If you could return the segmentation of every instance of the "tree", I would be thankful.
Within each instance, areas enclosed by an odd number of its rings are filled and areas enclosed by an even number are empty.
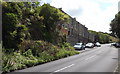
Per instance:
[[[105,43],[109,43],[110,39],[110,37],[108,33],[98,32],[90,30],[89,31],[89,32],[95,35],[95,42]]]
[[[111,21],[110,25],[111,27],[110,31],[112,31],[112,34],[119,38],[120,40],[120,10],[115,16],[115,18]]]
[[[22,15],[21,8],[23,5],[23,3],[19,2],[21,3],[17,3],[11,2],[12,3],[3,2],[2,7],[3,5],[3,9],[2,14],[3,12],[2,19],[2,28],[3,26],[2,30],[3,34],[2,32],[3,47],[6,49],[18,49],[18,45],[22,42],[24,38],[26,38],[26,35],[29,33],[24,31],[28,30],[26,26],[24,24],[24,26],[20,24],[21,22]],[[15,9],[14,7],[15,5]],[[24,34],[25,36],[23,36]]]
[[[12,13],[8,13],[1,15],[4,17],[2,19],[3,23],[3,27],[2,31],[3,33],[2,37],[3,41],[3,46],[6,48],[16,48],[16,46],[13,41],[14,39],[14,34],[13,34],[16,28],[17,23],[17,19],[18,20],[16,15]]]
[[[54,7],[50,6],[50,4],[44,4],[42,7],[41,5],[40,14],[38,14],[44,18],[43,20],[44,30],[44,36],[45,40],[52,43],[56,43],[57,40],[55,39],[59,39],[57,38],[59,34],[56,30],[56,28],[57,24],[55,24],[59,21],[61,21],[69,19],[69,17],[65,14],[63,13],[58,9]]]
[[[25,40],[23,39],[28,39],[28,38],[32,40],[43,40],[56,44],[57,42],[58,37],[62,39],[66,38],[64,36],[59,36],[59,30],[57,30],[57,25],[56,23],[60,21],[67,22],[67,21],[69,18],[69,16],[64,13],[60,10],[54,7],[50,6],[50,4],[45,4],[41,6],[40,6],[39,2],[3,2],[2,4],[3,12],[2,10],[3,16],[2,14],[3,20],[2,18],[3,22],[3,45],[4,47],[9,49],[13,48],[18,49],[19,44],[23,41]]]

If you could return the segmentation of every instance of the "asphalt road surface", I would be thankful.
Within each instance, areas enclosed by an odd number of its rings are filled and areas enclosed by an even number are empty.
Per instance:
[[[100,47],[88,48],[84,49],[86,50],[79,51],[82,53],[72,56],[68,57],[54,61],[40,65],[33,67],[27,68],[22,70],[18,70],[14,72],[50,72],[52,74],[59,72],[115,72],[118,65],[118,49],[114,47],[111,47],[110,44],[105,44]]]

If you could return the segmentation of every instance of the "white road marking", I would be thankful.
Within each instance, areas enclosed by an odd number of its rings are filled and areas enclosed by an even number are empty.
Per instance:
[[[76,64],[72,64],[70,65],[65,67],[55,71],[53,72],[58,72],[70,67],[71,67]]]
[[[74,65],[76,64],[72,64],[70,65],[65,67],[55,71],[49,74],[54,74],[55,72],[59,72],[65,69],[73,66]],[[94,55],[90,57],[85,59],[86,60],[88,60],[96,56],[97,55]]]
[[[87,60],[88,60],[96,56],[95,54],[94,56],[92,56],[88,58],[84,59]]]

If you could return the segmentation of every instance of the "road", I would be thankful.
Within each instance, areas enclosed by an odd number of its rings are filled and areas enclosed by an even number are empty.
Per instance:
[[[118,63],[118,49],[114,47],[111,47],[110,44],[105,44],[100,47],[91,48],[87,48],[84,50],[80,51],[81,53],[77,55],[72,56],[58,60],[47,63],[33,67],[28,68],[26,69],[15,71],[16,72],[50,72],[52,74],[58,72],[114,72],[117,67]]]

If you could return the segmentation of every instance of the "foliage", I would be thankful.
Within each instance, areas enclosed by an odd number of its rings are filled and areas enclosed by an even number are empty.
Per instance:
[[[70,43],[64,42],[63,44],[59,44],[59,48],[60,47],[67,50],[74,50],[74,46],[73,48]]]
[[[110,41],[110,35],[106,33],[93,31],[91,30],[89,30],[89,32],[95,35],[95,42],[105,43],[109,43]]]
[[[46,41],[51,42],[55,44],[57,40],[57,38],[59,34],[56,30],[56,26],[58,26],[55,24],[59,21],[65,20],[66,18],[66,20],[70,18],[69,17],[60,11],[60,10],[53,7],[48,4],[43,4],[45,5],[41,6],[40,13],[39,15],[44,17],[43,21],[44,27],[44,37]]]
[[[3,67],[2,65],[3,70],[2,68],[3,72],[9,72],[11,70],[15,70],[26,67],[24,64],[21,63],[24,61],[25,57],[22,57],[20,54],[16,53],[12,54],[14,53],[9,54],[5,54],[4,52],[3,57],[3,65],[2,63]]]
[[[3,72],[8,72],[12,70],[16,70],[21,69],[32,66],[43,63],[52,61],[58,59],[63,58],[69,56],[76,55],[74,54],[78,54],[80,53],[76,51],[73,49],[69,49],[68,51],[68,48],[72,48],[72,46],[71,46],[67,43],[66,43],[62,45],[61,44],[62,48],[59,47],[47,42],[41,41],[33,41],[33,42],[31,41],[35,49],[28,48],[26,51],[22,52],[5,53],[3,53],[3,65],[2,63],[3,67]]]
[[[38,60],[34,56],[32,56],[32,54],[31,55],[25,55],[25,53],[30,54],[26,52],[30,52],[31,50],[25,52],[24,55],[21,55],[21,53],[17,53],[17,52],[11,53],[11,54],[6,54],[6,53],[3,54],[3,64],[2,64],[3,65],[3,72],[10,72],[11,70],[18,70],[18,69],[22,69],[30,66],[33,66],[38,63]],[[24,55],[25,55],[25,56]],[[41,62],[42,62],[42,61]]]
[[[28,36],[28,34],[27,30],[28,30],[26,26],[24,25],[17,25],[20,24],[21,21],[20,21],[22,18],[22,14],[21,10],[22,12],[22,7],[24,7],[24,5],[21,1],[20,3],[18,2],[19,3],[10,2],[6,3],[8,2],[4,2],[2,3],[3,11],[2,11],[3,13],[2,17],[4,18],[2,19],[3,25],[3,36],[2,34],[3,38],[2,36],[3,40],[3,47],[7,49],[18,49],[19,44],[23,41],[26,36]]]
[[[118,42],[120,40],[118,38],[111,36],[110,37],[110,42]]]
[[[110,39],[109,40],[109,35],[107,34],[105,34],[101,32],[99,32],[100,42],[103,43],[109,43]]]
[[[7,14],[3,14],[3,19],[2,20],[4,24],[3,25],[3,36],[2,34],[3,38],[2,36],[3,40],[3,46],[5,46],[5,48],[16,48],[17,46],[17,44],[12,41],[15,41],[14,38],[15,35],[14,32],[16,28],[17,20],[17,16],[15,14],[11,13],[5,13]]]
[[[3,46],[8,49],[10,48],[14,48],[17,49],[20,43],[25,39],[40,40],[44,40],[52,43],[57,44],[58,38],[59,37],[61,39],[65,39],[65,36],[59,36],[59,30],[56,30],[56,23],[59,21],[67,21],[69,18],[69,16],[64,13],[60,10],[56,8],[49,5],[50,4],[45,4],[41,6],[40,7],[39,2],[4,2],[2,3],[3,13],[3,32],[4,30],[3,36],[7,36],[2,38],[4,43]]]
[[[68,51],[65,49],[61,49],[58,53],[57,51],[56,58],[59,59],[63,57],[66,57],[71,56],[77,54],[79,54],[79,52],[75,51]]]
[[[120,38],[120,12],[118,12],[115,16],[115,18],[111,21],[110,25],[111,27],[112,34],[119,38]]]

